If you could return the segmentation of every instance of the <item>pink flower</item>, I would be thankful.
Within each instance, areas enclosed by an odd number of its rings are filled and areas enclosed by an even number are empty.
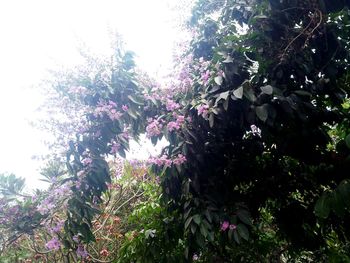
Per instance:
[[[165,155],[160,156],[162,157],[156,158],[150,158],[148,162],[160,166],[165,165],[163,166],[170,167],[172,164],[172,160],[171,160]]]
[[[112,111],[111,109],[109,113],[108,111],[108,115],[109,117],[112,121],[120,119],[120,118],[122,115],[123,114],[115,109],[112,109]]]
[[[209,69],[208,71],[207,69],[205,73],[202,73],[201,78],[203,82],[203,84],[206,84],[207,83],[209,78],[210,78],[210,74],[211,76]]]
[[[168,123],[167,126],[168,129],[171,133],[171,131],[180,129],[180,127],[178,123],[173,121],[172,121]]]
[[[78,245],[78,247],[76,251],[77,255],[83,258],[86,258],[88,256],[88,252],[86,250],[84,246],[80,245]]]
[[[109,99],[109,103],[108,104],[112,107],[116,108],[117,106],[118,105],[114,102],[110,100]]]
[[[168,99],[166,103],[166,109],[169,111],[173,111],[180,108],[180,104],[177,103],[170,99]]]
[[[85,176],[86,172],[85,170],[82,170],[77,173],[77,177],[79,177],[80,178]]]
[[[55,250],[55,251],[59,249],[60,249],[61,245],[58,239],[56,238],[58,237],[55,237],[53,238],[49,241],[45,244],[47,245],[45,245],[47,249],[51,250]]]
[[[187,161],[186,157],[184,155],[180,154],[178,154],[178,155],[173,161],[174,164],[179,165]]]
[[[60,232],[62,229],[64,225],[64,222],[66,221],[62,220],[58,222],[55,226],[50,229],[52,231],[50,232],[56,233]]]
[[[203,118],[206,118],[208,114],[208,112],[209,106],[205,104],[200,105],[197,109],[198,113],[198,115],[202,115]]]
[[[79,241],[79,236],[78,235],[74,235],[72,238],[74,242],[78,243]]]
[[[229,227],[230,230],[234,230],[238,227],[234,224],[230,224]]]
[[[85,157],[82,161],[83,165],[87,165],[85,166],[91,165],[92,161],[92,159],[88,157],[86,159]]]
[[[116,142],[112,142],[112,144],[111,148],[110,153],[113,154],[117,153],[120,148],[120,144]]]
[[[122,105],[122,110],[124,111],[128,111],[128,106],[126,105]]]
[[[222,230],[220,231],[225,231],[229,228],[229,224],[230,225],[228,221],[224,221],[221,225],[220,229]]]
[[[146,128],[147,137],[150,138],[154,136],[156,136],[160,134],[163,126],[157,119],[149,119],[148,122],[149,123]]]

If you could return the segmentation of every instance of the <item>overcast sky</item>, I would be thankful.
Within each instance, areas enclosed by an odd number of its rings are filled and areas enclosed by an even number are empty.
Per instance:
[[[127,48],[136,52],[139,66],[153,74],[169,66],[171,62],[173,45],[181,32],[173,26],[174,10],[170,11],[169,4],[172,0],[90,0],[10,0],[0,2],[0,120],[1,124],[0,133],[0,172],[12,172],[19,176],[26,178],[28,185],[32,188],[38,186],[40,162],[32,160],[32,156],[43,154],[47,150],[42,141],[45,136],[30,126],[28,122],[33,121],[35,111],[43,99],[34,88],[47,76],[47,70],[62,66],[73,66],[79,59],[77,48],[83,41],[93,52],[102,53],[110,44],[110,32],[116,30],[122,35]]]

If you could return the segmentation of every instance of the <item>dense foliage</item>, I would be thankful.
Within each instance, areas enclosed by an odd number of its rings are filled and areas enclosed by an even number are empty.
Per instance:
[[[10,176],[4,176],[1,204],[2,235],[5,258],[24,251],[22,258],[34,258],[40,262],[100,261],[131,262],[349,262],[350,179],[347,173],[350,167],[350,143],[349,94],[350,88],[349,53],[350,35],[348,1],[337,1],[249,0],[214,1],[200,0],[195,5],[188,27],[193,34],[189,47],[178,60],[170,81],[162,86],[135,68],[132,52],[124,52],[118,44],[111,58],[97,60],[87,57],[87,64],[80,69],[55,75],[50,111],[57,109],[57,116],[50,121],[64,155],[59,155],[43,172],[52,183],[49,191],[37,192],[34,198],[20,193],[22,181]],[[117,163],[117,154],[124,158],[131,139],[136,141],[143,132],[155,144],[164,137],[168,143],[161,155],[152,157],[145,163]],[[9,199],[10,194],[18,195],[16,200]]]

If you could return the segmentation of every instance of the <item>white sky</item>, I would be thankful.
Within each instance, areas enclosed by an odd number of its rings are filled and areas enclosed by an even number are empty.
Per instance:
[[[110,31],[116,30],[123,35],[126,48],[134,51],[138,56],[138,65],[151,73],[161,71],[170,66],[173,45],[181,33],[172,26],[171,20],[174,14],[169,9],[170,0],[41,0],[8,0],[0,2],[0,124],[0,172],[12,172],[19,176],[26,178],[29,188],[40,187],[38,169],[40,162],[32,160],[32,156],[43,154],[47,150],[42,141],[44,135],[30,126],[28,122],[32,120],[35,111],[42,101],[38,91],[30,87],[37,86],[39,82],[45,78],[47,69],[57,68],[58,65],[71,66],[75,65],[79,59],[77,48],[82,41],[94,52],[100,53],[108,49],[110,42]]]

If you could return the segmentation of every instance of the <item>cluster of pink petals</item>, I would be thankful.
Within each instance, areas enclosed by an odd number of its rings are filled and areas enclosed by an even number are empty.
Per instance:
[[[120,117],[124,114],[117,110],[117,105],[116,103],[112,101],[108,101],[108,103],[104,101],[100,101],[94,112],[95,117],[103,117],[105,113],[112,121],[120,119]],[[127,111],[127,106],[123,105],[124,106],[123,110],[125,111],[125,108]]]
[[[70,183],[66,183],[62,185],[56,185],[56,186],[53,190],[49,192],[49,195],[44,199],[41,202],[37,207],[37,211],[43,215],[44,215],[56,207],[56,202],[60,200],[63,197],[67,197],[72,194],[71,185]]]
[[[45,246],[46,246],[47,249],[51,250],[55,250],[55,251],[60,249],[61,245],[61,244],[57,237],[53,237],[50,241],[47,242]]]
[[[167,157],[169,156],[163,155],[160,157],[150,158],[148,161],[149,163],[158,165],[159,166],[163,166],[163,165],[167,167],[170,167],[172,163],[172,160]]]
[[[157,135],[161,134],[161,133],[163,126],[160,120],[156,119],[154,119],[150,118],[149,120],[148,118],[148,124],[146,128],[146,135],[149,139],[150,138],[154,136],[158,136]]]
[[[115,154],[119,151],[120,147],[120,144],[114,141],[112,141],[111,149],[110,152],[111,154]]]
[[[185,122],[185,117],[182,115],[173,114],[176,119],[175,121],[170,121],[167,125],[167,127],[168,131],[179,130],[184,122]]]
[[[180,165],[188,160],[186,158],[184,155],[180,154],[179,153],[177,157],[173,159],[173,163],[176,165]]]
[[[89,255],[84,246],[82,245],[78,245],[78,247],[76,251],[77,255],[81,257],[81,258],[85,258]]]
[[[227,229],[234,230],[238,227],[234,224],[230,224],[228,221],[224,221],[221,225],[220,229],[222,230],[220,231],[226,231]]]
[[[54,226],[49,229],[51,233],[57,233],[61,231],[64,225],[65,220],[64,222],[64,220],[61,220],[57,222]]]
[[[179,109],[181,107],[179,103],[177,103],[174,101],[170,99],[167,99],[166,104],[166,108],[167,110],[172,112],[173,111]]]
[[[208,81],[211,75],[210,71],[208,70],[207,70],[201,74],[201,80],[202,80],[204,85],[207,84]]]
[[[90,166],[92,163],[92,159],[89,157],[85,157],[87,158],[82,159],[82,162],[84,166]]]
[[[164,155],[161,155],[163,156],[157,158],[155,157],[149,159],[148,162],[152,164],[157,164],[155,165],[169,167],[173,164],[178,165],[180,165],[188,160],[186,158],[184,155],[180,154],[178,154],[174,159],[170,159],[168,156]]]
[[[205,104],[200,105],[197,109],[198,113],[198,115],[200,115],[204,118],[206,118],[208,114],[209,108],[209,106]]]

